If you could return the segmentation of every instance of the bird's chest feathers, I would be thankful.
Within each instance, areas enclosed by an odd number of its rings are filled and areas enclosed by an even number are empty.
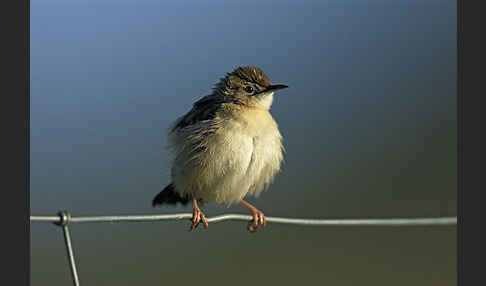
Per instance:
[[[268,111],[255,108],[247,108],[247,110],[234,117],[228,125],[230,133],[237,133],[241,136],[251,138],[254,144],[257,145],[268,143],[275,140],[280,140],[280,134],[277,125],[275,121]]]
[[[279,164],[282,157],[281,135],[278,129],[276,122],[268,111],[255,108],[249,108],[232,118],[227,126],[226,132],[231,145],[239,149],[237,152],[244,152],[246,156],[249,169],[260,170],[268,163]]]

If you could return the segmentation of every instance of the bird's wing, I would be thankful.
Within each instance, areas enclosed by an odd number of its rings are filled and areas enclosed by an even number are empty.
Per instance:
[[[178,119],[173,125],[170,132],[174,132],[180,129],[193,125],[202,121],[214,119],[217,111],[221,108],[222,101],[212,96],[206,96],[194,103],[194,104],[191,110],[186,114]]]

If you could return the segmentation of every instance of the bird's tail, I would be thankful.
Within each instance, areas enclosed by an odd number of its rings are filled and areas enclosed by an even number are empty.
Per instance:
[[[156,195],[152,202],[152,206],[154,207],[158,205],[168,204],[171,205],[175,205],[180,202],[183,206],[187,205],[190,200],[190,198],[187,194],[186,196],[182,196],[177,192],[175,190],[173,183],[171,183],[163,189],[160,193]]]

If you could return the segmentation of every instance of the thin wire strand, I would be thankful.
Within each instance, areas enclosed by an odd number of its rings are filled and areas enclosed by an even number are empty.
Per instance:
[[[64,239],[66,247],[69,264],[71,272],[72,279],[75,286],[80,286],[79,277],[77,271],[76,263],[75,261],[73,248],[72,246],[70,233],[68,224],[70,219],[70,214],[66,211],[60,211],[59,213],[58,211],[59,219],[57,223],[56,221],[56,224],[62,227]]]
[[[62,225],[64,237],[69,259],[69,263],[70,267],[74,286],[80,286],[79,277],[77,271],[76,263],[75,262],[73,250],[68,225],[64,225],[63,227]]]
[[[316,226],[448,226],[457,224],[457,217],[418,218],[383,218],[361,219],[305,219],[293,218],[271,217],[266,217],[265,220],[270,223],[289,224],[293,225]],[[180,213],[178,214],[152,215],[125,215],[103,216],[86,216],[70,217],[68,223],[108,223],[139,222],[153,222],[169,220],[183,220],[192,218],[192,213]],[[226,214],[207,218],[207,221],[213,223],[225,221],[248,221],[253,219],[252,216],[236,214]],[[60,223],[60,216],[30,216],[30,222],[43,222]]]

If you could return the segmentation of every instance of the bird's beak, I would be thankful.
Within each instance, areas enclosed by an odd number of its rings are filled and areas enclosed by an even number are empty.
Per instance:
[[[289,87],[286,85],[278,84],[276,85],[271,85],[267,87],[264,91],[265,92],[271,92],[282,89],[287,88]]]

